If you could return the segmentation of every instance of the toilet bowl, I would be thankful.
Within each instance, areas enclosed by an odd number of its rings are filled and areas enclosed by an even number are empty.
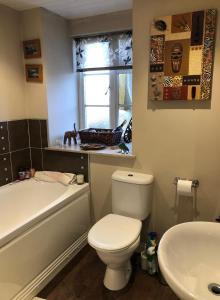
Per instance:
[[[109,214],[96,223],[90,231],[88,237],[88,241],[91,247],[93,247],[96,251],[101,260],[107,265],[104,280],[104,285],[110,290],[119,290],[125,287],[129,280],[131,273],[132,269],[130,259],[135,250],[139,245],[140,241],[141,221],[128,217],[118,215],[114,214]]]
[[[151,193],[153,180],[153,176],[151,175],[129,171],[115,171],[112,175],[112,213],[104,217],[95,224],[90,230],[88,234],[88,242],[96,251],[101,260],[107,265],[104,280],[104,285],[111,290],[119,290],[125,287],[129,280],[132,271],[131,267],[130,258],[140,243],[140,233],[142,225],[141,221],[146,219],[150,215],[151,207]]]
[[[140,241],[140,236],[135,242],[135,243],[131,245],[126,249],[115,251],[105,251],[96,249],[98,255],[101,260],[107,265],[105,274],[104,279],[104,285],[110,290],[119,290],[125,287],[127,284],[131,275],[132,269],[131,263],[130,262],[130,258],[139,245]]]

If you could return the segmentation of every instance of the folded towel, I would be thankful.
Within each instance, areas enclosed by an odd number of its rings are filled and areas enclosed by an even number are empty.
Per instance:
[[[60,173],[60,176],[59,176],[57,181],[64,185],[70,185],[68,184],[73,183],[72,181],[74,174],[73,174],[70,176],[65,173]]]
[[[35,180],[39,181],[52,182],[56,182],[56,180],[54,178],[50,177],[47,175],[42,171],[36,171],[34,177]]]
[[[41,181],[50,182],[58,182],[66,186],[74,182],[74,180],[75,174],[69,173],[54,172],[50,171],[37,171],[35,174],[34,178],[37,180]]]

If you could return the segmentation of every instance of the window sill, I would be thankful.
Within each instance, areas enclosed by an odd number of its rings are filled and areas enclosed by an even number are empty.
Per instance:
[[[132,144],[127,144],[127,145],[130,150],[131,151],[127,154],[123,154],[118,151],[120,151],[118,147],[117,146],[109,147],[106,148],[101,150],[88,150],[86,151],[81,149],[79,145],[75,145],[67,146],[69,145],[55,146],[50,146],[44,149],[54,151],[59,151],[77,153],[82,153],[92,155],[108,156],[113,157],[127,158],[134,159],[136,156],[132,154]]]

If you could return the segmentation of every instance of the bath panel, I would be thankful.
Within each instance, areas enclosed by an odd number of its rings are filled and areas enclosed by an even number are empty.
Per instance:
[[[81,186],[76,185],[65,187],[57,183],[48,183],[36,182],[32,178],[31,180],[16,184],[8,185],[0,188],[0,217],[3,221],[0,228],[0,300],[11,300],[32,299],[48,282],[86,243],[87,232],[90,226],[89,185],[85,184]]]

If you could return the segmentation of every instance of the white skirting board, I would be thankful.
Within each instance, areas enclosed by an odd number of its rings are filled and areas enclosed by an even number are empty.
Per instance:
[[[15,300],[38,300],[42,298],[33,298],[56,276],[74,256],[79,253],[80,250],[87,244],[87,240],[88,232],[86,232],[76,241],[69,247],[59,256],[45,269],[36,277],[21,291],[12,299]]]

